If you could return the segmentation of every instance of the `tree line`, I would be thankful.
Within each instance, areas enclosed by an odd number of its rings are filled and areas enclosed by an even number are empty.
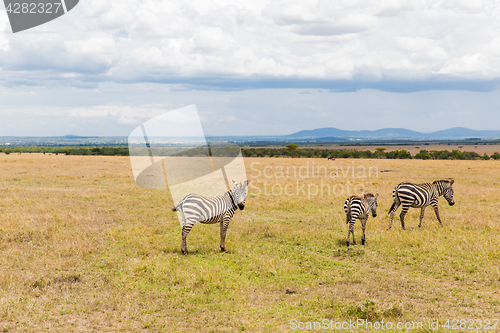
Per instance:
[[[128,147],[119,147],[108,146],[98,147],[92,146],[94,147],[18,147],[0,148],[0,152],[7,154],[14,153],[34,153],[53,154],[57,155],[61,154],[68,155],[92,155],[115,156],[128,156],[129,154]]]
[[[320,158],[374,158],[397,159],[436,159],[445,160],[449,159],[460,160],[487,160],[491,159],[500,160],[500,153],[496,152],[490,156],[485,153],[482,156],[475,152],[455,150],[450,151],[446,150],[421,150],[416,154],[413,157],[410,152],[404,149],[386,152],[387,148],[378,148],[373,152],[369,150],[353,150],[339,149],[335,150],[315,148],[299,149],[297,145],[287,145],[286,148],[252,148],[242,149],[242,153],[244,157],[280,157],[303,158],[313,157]]]
[[[446,150],[420,150],[418,154],[413,155],[405,149],[386,152],[387,148],[376,148],[374,152],[367,150],[359,150],[308,148],[298,149],[298,145],[292,144],[282,148],[241,148],[243,157],[280,157],[303,158],[374,158],[397,159],[421,159],[426,160],[430,159],[443,160],[451,159],[458,160],[487,160],[491,159],[500,160],[500,153],[496,152],[491,155],[486,154],[480,155],[475,152],[455,150],[450,151]],[[75,155],[129,156],[129,151],[128,147],[118,146],[109,146],[97,147],[18,147],[0,148],[0,152],[7,154],[14,153],[33,153]],[[174,155],[179,156],[208,156],[207,149],[198,149],[194,148]],[[211,148],[210,153],[215,156],[236,156],[233,150],[239,148],[237,147],[216,150]]]

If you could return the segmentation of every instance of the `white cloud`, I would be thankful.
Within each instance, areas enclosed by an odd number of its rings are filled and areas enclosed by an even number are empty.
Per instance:
[[[440,70],[437,74],[446,74],[456,76],[466,76],[472,78],[488,78],[493,79],[495,73],[488,72],[488,69],[491,67],[486,56],[480,53],[470,55],[466,55],[458,59],[454,59],[448,63],[448,65]]]
[[[118,123],[122,125],[138,125],[141,124],[134,119],[130,117],[121,117],[118,119]]]
[[[273,78],[284,80],[342,80],[375,82],[386,81],[438,80],[445,76],[457,80],[489,80],[500,76],[500,48],[496,33],[500,30],[500,5],[494,0],[455,0],[427,1],[423,0],[339,1],[317,0],[264,0],[256,1],[202,0],[192,1],[86,0],[62,17],[31,31],[57,31],[53,34],[0,34],[0,72],[6,84],[47,84],[80,85],[95,88],[95,83],[109,80],[117,82],[175,82],[227,86],[234,80]],[[0,26],[8,27],[6,12],[0,14]]]

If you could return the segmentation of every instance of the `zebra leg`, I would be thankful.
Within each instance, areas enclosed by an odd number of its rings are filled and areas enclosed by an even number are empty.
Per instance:
[[[369,218],[366,218],[361,221],[362,223],[362,233],[363,231],[362,238],[362,245],[365,245],[365,234],[367,219]]]
[[[353,243],[354,245],[356,244],[354,232],[355,219],[349,226],[352,234]]]
[[[220,238],[221,236],[220,244],[220,248],[221,252],[227,252],[225,248],[225,243],[226,233],[229,225],[230,219],[225,217],[224,218],[220,223]]]
[[[348,234],[346,240],[346,244],[348,248],[349,246],[350,234],[351,230],[349,225],[348,230]]]
[[[433,205],[433,206],[435,213],[436,216],[442,228],[443,226],[442,221],[441,221],[438,209],[438,205],[436,204],[437,205]]]
[[[354,236],[354,222],[351,221],[349,224],[347,239],[347,246],[349,246],[350,234],[352,233],[353,240],[353,244],[356,244]]]
[[[390,213],[390,221],[389,225],[388,230],[390,230],[392,226],[393,218],[397,209],[399,208],[400,204],[400,202],[398,201],[396,201],[393,208]]]
[[[194,224],[189,224],[191,225],[185,225],[182,230],[182,238],[181,247],[181,251],[183,255],[187,255],[188,254],[187,247],[186,239],[188,234],[192,228]]]
[[[423,206],[422,208],[421,206],[421,212],[420,217],[419,228],[421,227],[423,218],[424,217],[424,213],[427,206]]]
[[[403,231],[405,228],[404,223],[404,219],[406,214],[409,209],[410,206],[407,206],[403,205],[403,207],[402,211],[400,215],[401,224]]]

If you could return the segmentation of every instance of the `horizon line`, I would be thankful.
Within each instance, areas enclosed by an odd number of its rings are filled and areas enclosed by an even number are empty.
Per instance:
[[[284,137],[301,132],[308,131],[312,131],[326,129],[334,129],[342,131],[357,132],[367,131],[372,132],[381,130],[396,129],[400,129],[428,135],[437,132],[455,129],[464,129],[474,131],[500,131],[500,129],[483,129],[479,130],[466,127],[456,126],[458,127],[454,127],[427,132],[423,132],[418,130],[413,130],[402,127],[388,127],[371,130],[367,129],[358,129],[356,130],[342,129],[334,127],[323,127],[311,129],[305,129],[286,134],[258,134],[236,135],[219,135],[205,134],[205,137],[224,137],[228,138],[243,137]],[[66,134],[64,135],[8,135],[0,136],[0,138],[60,138],[71,139],[94,138],[126,138],[131,135],[88,135]],[[184,138],[186,137],[179,136],[178,138]],[[160,136],[164,138],[169,136]],[[171,138],[177,138],[177,137],[168,137]]]

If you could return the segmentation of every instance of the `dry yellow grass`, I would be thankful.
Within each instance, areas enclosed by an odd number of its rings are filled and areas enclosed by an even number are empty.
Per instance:
[[[375,149],[380,147],[387,148],[387,152],[404,149],[410,152],[413,156],[421,150],[428,150],[426,151],[436,150],[440,151],[445,150],[451,151],[454,150],[458,150],[464,152],[475,152],[482,156],[484,154],[492,155],[496,152],[500,152],[500,145],[496,144],[431,144],[433,143],[427,145],[423,144],[407,145],[390,145],[370,146],[344,146],[340,147],[338,146],[332,149],[338,149],[369,150],[375,153]]]
[[[365,146],[361,145],[331,145],[301,146],[300,149],[322,149],[343,150],[341,149],[364,151],[368,150],[372,152],[375,152],[377,148],[386,148],[386,152],[389,152],[397,150],[408,150],[413,156],[422,150],[428,150],[426,151],[436,150],[440,151],[449,150],[447,151],[458,150],[464,152],[475,152],[482,156],[484,153],[491,155],[496,152],[500,152],[500,145],[491,143],[484,144],[477,142],[478,144],[474,143],[466,144],[461,144],[433,143],[427,144],[418,143],[410,145],[386,145],[382,144]],[[283,148],[283,146],[269,146],[268,148]],[[259,148],[252,145],[252,147],[244,147],[247,148]]]
[[[290,321],[346,320],[362,316],[393,321],[426,321],[430,319],[492,319],[499,314],[500,260],[499,206],[500,161],[438,161],[404,160],[246,159],[247,171],[251,184],[246,209],[237,213],[230,226],[226,243],[229,254],[218,253],[218,227],[197,224],[188,237],[189,257],[180,256],[180,228],[168,192],[141,189],[134,183],[127,157],[0,154],[1,213],[0,224],[0,330],[11,332],[53,331],[200,332],[265,332],[290,331]],[[418,210],[411,210],[406,219],[407,231],[402,231],[396,218],[392,230],[387,230],[392,188],[402,180],[422,182],[449,177],[455,178],[455,206],[449,208],[442,199],[440,207],[444,228],[440,227],[431,209],[427,210],[422,229],[418,228]],[[367,244],[346,248],[344,244],[347,232],[342,204],[356,187],[379,193],[379,217],[368,219]],[[311,184],[333,191],[330,195],[315,195]],[[356,238],[361,239],[359,222],[355,228]]]
[[[369,150],[375,152],[376,148],[382,147],[383,148],[387,148],[387,152],[403,149],[409,151],[413,155],[417,154],[421,150],[425,150],[429,151],[436,150],[440,151],[449,150],[447,151],[457,150],[465,152],[475,152],[482,156],[485,153],[491,155],[496,152],[500,152],[500,145],[496,144],[446,144],[445,143],[437,144],[432,143],[427,145],[423,144],[405,145],[390,145],[368,146],[342,146],[341,149]],[[335,149],[341,148],[337,146]]]

